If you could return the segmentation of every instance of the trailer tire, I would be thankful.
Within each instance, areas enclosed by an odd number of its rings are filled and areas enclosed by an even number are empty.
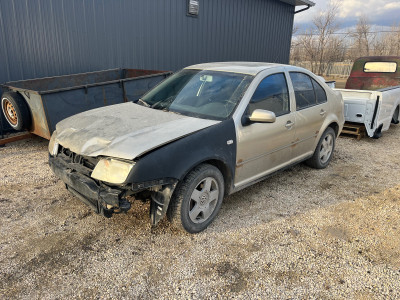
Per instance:
[[[398,105],[394,112],[392,119],[392,123],[395,124],[399,124],[399,107]]]
[[[22,96],[15,92],[4,92],[1,98],[1,105],[2,111],[7,121],[13,129],[18,131],[31,128],[31,116],[30,111],[26,102]]]

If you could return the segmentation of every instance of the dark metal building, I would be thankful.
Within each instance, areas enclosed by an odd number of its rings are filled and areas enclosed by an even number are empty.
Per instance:
[[[40,77],[92,71],[118,67],[124,67],[167,70],[176,70],[184,66],[202,62],[236,60],[264,61],[288,63],[295,5],[312,5],[310,1],[286,0],[201,0],[196,1],[184,0],[45,0],[9,0],[0,2],[0,82]],[[198,16],[193,16],[189,14],[190,4],[198,4]],[[191,12],[196,13],[195,6]]]
[[[296,7],[300,5],[313,6],[309,0],[107,0],[8,0],[0,2],[0,83],[8,81],[125,67],[141,69],[176,70],[188,65],[203,62],[237,60],[288,63],[289,57],[293,20]]]

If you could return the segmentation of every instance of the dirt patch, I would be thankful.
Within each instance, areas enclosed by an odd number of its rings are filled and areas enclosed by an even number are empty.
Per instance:
[[[43,299],[66,298],[134,298],[147,299],[250,298],[395,299],[400,298],[400,158],[398,154],[400,126],[393,126],[378,140],[367,139],[357,140],[339,138],[331,165],[323,170],[315,170],[301,164],[226,198],[216,221],[205,231],[196,235],[177,233],[164,219],[158,228],[152,230],[149,221],[149,205],[134,201],[130,212],[106,219],[97,215],[66,191],[63,184],[51,172],[47,165],[47,142],[39,138],[13,143],[0,150],[0,208],[3,213],[0,223],[2,234],[0,242],[0,292],[3,298]]]

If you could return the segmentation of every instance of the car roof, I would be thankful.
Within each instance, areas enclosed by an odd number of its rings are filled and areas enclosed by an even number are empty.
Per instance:
[[[218,71],[238,73],[253,75],[253,76],[264,70],[277,67],[282,67],[288,65],[274,63],[256,62],[214,62],[212,63],[208,63],[198,64],[186,67],[185,69],[192,69],[203,70]]]
[[[356,59],[356,61],[363,61],[367,62],[371,61],[374,62],[379,61],[386,62],[390,62],[394,61],[395,62],[399,62],[400,60],[400,56],[367,56],[365,57],[361,57]]]

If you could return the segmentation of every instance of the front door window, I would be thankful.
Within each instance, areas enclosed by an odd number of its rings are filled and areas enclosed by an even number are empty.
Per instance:
[[[256,109],[261,109],[270,111],[274,112],[276,116],[280,116],[286,114],[290,112],[289,97],[287,85],[284,73],[277,73],[279,74],[274,74],[267,77],[261,81],[251,99],[249,106],[249,116]]]

